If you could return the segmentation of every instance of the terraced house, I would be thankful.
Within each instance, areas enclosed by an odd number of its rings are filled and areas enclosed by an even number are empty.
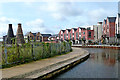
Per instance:
[[[81,31],[81,35],[82,41],[85,41],[86,43],[90,43],[94,41],[94,30],[86,29],[82,29]]]
[[[75,33],[75,43],[77,44],[81,44],[82,43],[81,32],[82,29],[84,29],[86,28],[78,27]]]
[[[88,30],[84,28],[80,27],[76,28],[68,29],[64,30],[60,30],[59,35],[59,39],[60,41],[64,41],[68,42],[69,40],[74,44],[82,44],[82,40],[86,40],[84,41],[89,42],[89,40],[93,41],[94,39],[94,31],[92,30]],[[84,32],[84,30],[85,30],[85,31]],[[90,32],[90,33],[89,34],[89,32]],[[89,38],[89,36],[90,36],[90,37]]]
[[[106,41],[104,42],[109,43],[114,43],[115,41],[115,25],[116,17],[107,17],[107,19],[103,21],[103,36],[104,36]]]
[[[29,41],[33,41],[36,42],[34,41],[41,42],[42,42],[42,35],[39,33],[41,32],[33,33],[30,31],[31,32],[27,32],[25,36],[23,37],[26,38],[27,43]]]
[[[64,34],[65,30],[60,30],[59,34],[58,32],[59,36],[60,42],[63,41],[64,41]]]

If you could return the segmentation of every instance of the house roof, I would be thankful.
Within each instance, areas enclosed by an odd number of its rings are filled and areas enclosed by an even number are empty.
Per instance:
[[[60,30],[64,32],[66,31],[64,30]]]
[[[107,17],[109,22],[115,22],[116,21],[116,17]]]
[[[68,30],[70,33],[71,29],[70,29],[65,29]]]
[[[49,37],[58,37],[58,34],[54,34]]]
[[[86,28],[80,27],[77,28],[84,29]]]
[[[35,36],[36,36],[36,33],[31,33]]]
[[[40,34],[44,37],[48,37],[52,35],[51,34]]]
[[[77,28],[76,28],[71,28],[74,29],[76,32]]]
[[[40,32],[33,33],[31,32],[34,36],[38,35],[36,34]],[[24,35],[27,36],[31,33],[29,32],[28,32]]]
[[[104,19],[105,25],[106,23],[106,21],[108,20]]]

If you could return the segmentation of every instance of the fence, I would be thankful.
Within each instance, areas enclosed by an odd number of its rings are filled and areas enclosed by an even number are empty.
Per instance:
[[[65,53],[70,52],[71,48],[71,45],[68,43],[62,42],[64,43],[38,43],[30,44],[26,43],[26,44],[20,46],[16,45],[8,46],[10,47],[4,46],[2,48],[2,60],[0,66],[2,65],[3,66],[11,64],[21,63],[28,62],[33,60],[37,60],[45,58],[48,58],[56,55],[60,55]]]

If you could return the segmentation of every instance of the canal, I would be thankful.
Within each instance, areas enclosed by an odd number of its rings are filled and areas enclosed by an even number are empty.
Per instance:
[[[120,64],[120,59],[119,61],[120,55],[120,50],[108,49],[92,48],[83,48],[88,51],[89,51],[90,55],[90,58],[89,58],[85,61],[77,65],[71,69],[66,72],[63,73],[55,77],[55,80],[62,78],[62,79],[64,78],[68,78],[66,79],[71,78],[118,78],[118,75],[120,75],[118,70],[120,69],[118,69],[120,66],[117,64]]]

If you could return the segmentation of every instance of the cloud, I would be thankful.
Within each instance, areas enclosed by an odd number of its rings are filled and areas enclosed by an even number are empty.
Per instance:
[[[66,20],[66,17],[58,13],[54,13],[52,14],[51,14],[54,19],[62,21]]]
[[[100,9],[96,9],[89,11],[88,15],[87,13],[88,20],[87,18],[88,21],[87,22],[93,25],[93,24],[99,22],[97,21],[102,21],[106,18],[108,17],[106,16],[114,16],[114,11],[110,10],[106,10],[102,8],[98,8]]]
[[[0,15],[4,14],[3,13],[2,8],[2,4],[0,2]]]
[[[8,28],[8,24],[13,24],[13,31],[16,32],[17,30],[17,26],[15,24],[19,22],[21,20],[17,20],[12,18],[3,17],[0,17],[0,37],[1,37],[7,34]],[[14,34],[15,34],[15,33],[14,32]]]
[[[46,27],[43,20],[41,19],[37,19],[33,21],[26,22],[26,24],[24,24],[28,27],[26,27],[27,31],[37,32],[44,33],[52,33],[52,29],[51,31],[47,26]]]
[[[3,0],[0,2],[118,2],[120,0]]]
[[[118,13],[120,13],[120,0],[118,3]]]
[[[77,8],[77,6],[72,2],[49,2],[47,5],[47,10],[51,12],[51,16],[56,19],[59,20],[66,20],[70,17],[74,17],[79,16],[83,13],[83,10],[79,8]]]
[[[26,22],[26,23],[22,25],[23,33],[25,34],[30,31],[35,32],[48,33],[53,33],[53,31],[46,26],[45,27],[44,21],[40,19],[36,19],[36,20]],[[20,22],[20,20],[12,19],[14,18],[1,17],[0,20],[0,37],[5,36],[3,35],[7,35],[8,29],[8,24],[12,24],[14,33],[15,36],[16,34],[18,25],[17,27],[17,23]]]

